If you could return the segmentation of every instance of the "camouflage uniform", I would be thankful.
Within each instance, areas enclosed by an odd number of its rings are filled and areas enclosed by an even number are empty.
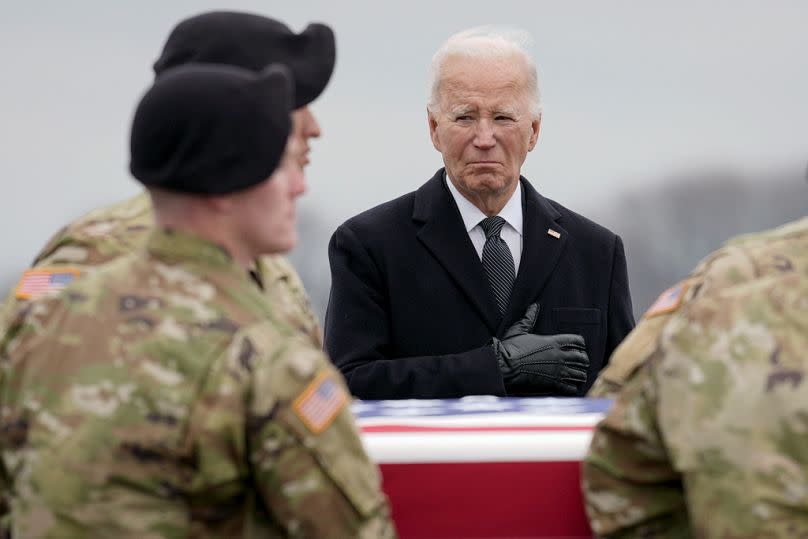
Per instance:
[[[142,247],[154,225],[154,217],[149,195],[144,193],[112,206],[93,211],[60,230],[47,244],[33,262],[36,268],[52,268],[69,267],[78,269],[85,273],[114,259]],[[310,336],[317,347],[322,348],[322,333],[316,316],[313,312],[303,285],[295,270],[286,258],[277,255],[263,257],[256,261],[254,277],[263,287],[267,296],[279,312],[283,312],[287,322]],[[3,309],[5,319],[12,317],[20,301],[12,292]]]
[[[3,471],[10,480],[13,537],[125,537],[140,538],[193,537],[389,537],[394,535],[378,472],[363,450],[349,406],[350,397],[342,378],[310,340],[285,324],[248,275],[217,246],[186,234],[155,229],[142,251],[117,260],[69,286],[64,293],[31,302],[10,327],[0,349],[0,442]]]
[[[686,281],[685,290],[678,301],[657,313],[653,307],[644,320],[615,353],[595,393],[601,395],[618,391],[614,407],[597,427],[582,472],[587,513],[595,533],[608,537],[808,537],[808,394],[802,385],[808,364],[808,218],[762,234],[739,237],[706,259]]]

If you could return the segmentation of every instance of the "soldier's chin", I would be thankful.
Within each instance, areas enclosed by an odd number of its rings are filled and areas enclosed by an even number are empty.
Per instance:
[[[285,254],[292,250],[297,244],[298,239],[296,231],[281,237],[276,238],[271,244],[267,246],[267,254]]]

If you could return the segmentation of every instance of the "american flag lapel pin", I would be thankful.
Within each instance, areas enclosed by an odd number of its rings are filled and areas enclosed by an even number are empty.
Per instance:
[[[561,235],[560,232],[557,231],[552,229],[548,229],[547,232],[548,235],[553,237],[557,239],[560,239]]]

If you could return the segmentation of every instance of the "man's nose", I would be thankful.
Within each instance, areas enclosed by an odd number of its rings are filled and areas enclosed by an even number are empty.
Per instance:
[[[486,119],[481,119],[476,123],[475,130],[474,145],[479,148],[483,149],[487,149],[492,147],[496,144],[496,140],[492,123]]]
[[[305,121],[304,136],[308,138],[319,138],[322,132],[319,123],[317,119],[309,107],[307,106],[305,109]]]

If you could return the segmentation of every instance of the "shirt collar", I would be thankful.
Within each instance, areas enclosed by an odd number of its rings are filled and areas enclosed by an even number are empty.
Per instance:
[[[467,232],[469,232],[483,220],[487,217],[483,212],[460,193],[449,178],[448,179],[448,171],[445,175],[445,180],[451,194],[454,199],[459,210]],[[521,182],[519,182],[519,188],[515,190],[510,198],[498,215],[502,218],[521,235],[523,230],[522,195],[522,189]]]

